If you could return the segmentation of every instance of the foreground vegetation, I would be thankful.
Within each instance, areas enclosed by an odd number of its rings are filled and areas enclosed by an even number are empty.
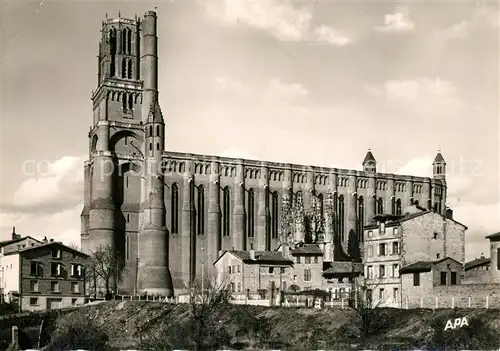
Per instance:
[[[468,309],[417,310],[375,309],[363,322],[356,311],[327,308],[320,310],[301,308],[274,308],[234,305],[219,300],[213,302],[209,301],[196,305],[173,305],[162,303],[133,301],[129,302],[107,302],[52,316],[52,321],[46,316],[45,328],[49,329],[42,343],[44,350],[68,350],[72,349],[103,350],[137,349],[144,350],[165,350],[178,349],[201,350],[228,349],[272,349],[295,350],[333,349],[342,350],[357,349],[398,350],[421,349],[457,350],[461,349],[478,350],[491,350],[499,348],[500,310]],[[467,316],[469,326],[444,331],[447,320]],[[2,333],[0,343],[0,349],[6,349],[5,344],[10,338],[10,333]],[[19,323],[21,329],[27,328],[27,324]],[[10,331],[4,329],[7,325],[0,325],[0,330]],[[35,322],[36,317],[29,317]]]

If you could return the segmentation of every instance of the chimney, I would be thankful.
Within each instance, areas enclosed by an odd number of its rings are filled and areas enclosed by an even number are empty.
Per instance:
[[[255,256],[255,250],[253,248],[253,244],[250,244],[250,251],[249,249],[250,260],[254,260],[256,259]]]
[[[43,240],[42,241],[43,243],[47,243],[48,241],[47,237],[45,236]]]
[[[445,217],[448,219],[453,220],[453,210],[449,208],[447,208],[445,212]]]
[[[17,237],[17,236],[15,232],[15,227],[13,227],[12,232],[12,238],[13,240],[18,238]]]
[[[50,239],[50,243],[54,242],[54,239]]]

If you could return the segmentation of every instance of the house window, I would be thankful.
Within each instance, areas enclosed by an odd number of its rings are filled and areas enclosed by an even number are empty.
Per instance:
[[[438,252],[436,255],[436,259],[440,259],[440,255]]]
[[[241,292],[241,282],[238,282],[237,285],[237,292]]]
[[[78,293],[79,291],[79,287],[78,282],[71,282],[71,292],[74,293]]]
[[[233,281],[231,284],[231,291],[234,292],[235,292],[235,284]]]
[[[369,247],[368,245],[367,252],[368,257],[372,257],[373,255],[373,246],[370,245]]]
[[[436,232],[434,232],[434,237],[433,235],[434,239],[438,239],[438,233]]]
[[[440,284],[443,285],[447,285],[447,273],[445,272],[441,272],[440,275]]]
[[[317,264],[318,262],[318,258],[316,255],[314,258],[314,263]]]
[[[74,298],[70,301],[72,301],[72,305],[75,306],[77,305],[77,300],[78,299]]]
[[[413,286],[420,286],[420,277],[419,273],[414,273],[413,276]]]
[[[241,273],[241,267],[239,264],[237,267],[237,273]]]
[[[71,276],[73,276],[77,277],[81,276],[82,270],[82,269],[81,265],[77,264],[72,264],[71,267]]]
[[[280,273],[283,274],[285,273],[285,268],[283,267],[280,268]]]
[[[370,239],[373,235],[373,231],[368,231],[368,236]]]
[[[379,298],[380,300],[384,299],[384,288],[380,288],[379,291]]]
[[[305,269],[304,272],[304,281],[307,282],[311,281],[311,269]]]
[[[51,284],[51,291],[54,292],[59,292],[59,282],[57,281],[52,281]]]
[[[457,285],[457,273],[455,272],[451,272],[451,285]]]
[[[379,256],[384,256],[386,255],[385,250],[385,244],[383,243],[381,244],[379,244]]]
[[[393,264],[392,267],[392,276],[397,278],[398,276],[399,278],[399,265],[397,264]]]
[[[228,273],[231,274],[232,272],[232,268],[230,265],[228,268]]]
[[[269,274],[274,274],[274,267],[269,267]]]
[[[293,281],[296,282],[297,280],[297,275],[294,275],[293,277]]]
[[[385,267],[384,265],[380,265],[379,268],[379,277],[381,278],[385,277]]]
[[[30,274],[33,275],[38,275],[38,269],[39,263],[37,262],[31,262],[30,265]]]
[[[38,281],[34,280],[31,280],[30,283],[30,292],[38,292],[39,290],[39,288]]]
[[[307,257],[309,256],[305,257],[305,264],[310,264],[311,262],[311,257]]]
[[[299,263],[301,263],[301,257],[299,256],[296,257],[296,262]]]
[[[60,265],[59,263],[51,263],[51,275],[54,276],[59,276],[61,272]]]
[[[398,228],[393,228],[393,234],[396,235],[398,234]]]
[[[397,242],[393,242],[393,254],[398,255],[399,253],[399,243]]]
[[[369,278],[369,279],[373,277],[373,268],[372,266],[368,266],[367,269],[367,278]]]
[[[60,259],[61,257],[61,251],[58,249],[53,249],[52,252],[52,258],[55,258]]]
[[[30,298],[29,302],[31,306],[35,306],[38,305],[38,298],[34,297]]]
[[[393,288],[393,298],[396,302],[398,299],[398,288]]]

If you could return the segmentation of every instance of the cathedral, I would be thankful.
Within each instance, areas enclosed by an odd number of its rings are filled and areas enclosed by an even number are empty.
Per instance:
[[[400,214],[405,206],[416,205],[445,214],[446,193],[445,162],[440,152],[433,162],[433,178],[377,173],[377,162],[371,151],[367,152],[361,171],[173,152],[165,151],[165,122],[158,100],[158,61],[157,14],[149,10],[141,19],[107,18],[103,21],[98,56],[97,89],[92,93],[93,121],[89,134],[89,158],[84,165],[84,206],[81,216],[81,232],[82,250],[92,252],[99,247],[111,246],[120,254],[126,268],[119,286],[121,292],[148,292],[170,296],[185,292],[193,280],[200,275],[202,263],[209,268],[224,250],[275,250],[283,242],[322,243],[325,262],[347,260],[348,240],[353,236],[362,241],[362,226],[369,225],[376,214]]]

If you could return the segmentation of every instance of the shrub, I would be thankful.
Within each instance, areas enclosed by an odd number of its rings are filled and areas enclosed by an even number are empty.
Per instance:
[[[104,331],[103,331],[92,322],[87,319],[82,315],[74,313],[58,320],[58,321],[50,343],[45,350],[52,351],[83,349],[93,351],[97,351],[112,350],[108,342],[108,337]]]

